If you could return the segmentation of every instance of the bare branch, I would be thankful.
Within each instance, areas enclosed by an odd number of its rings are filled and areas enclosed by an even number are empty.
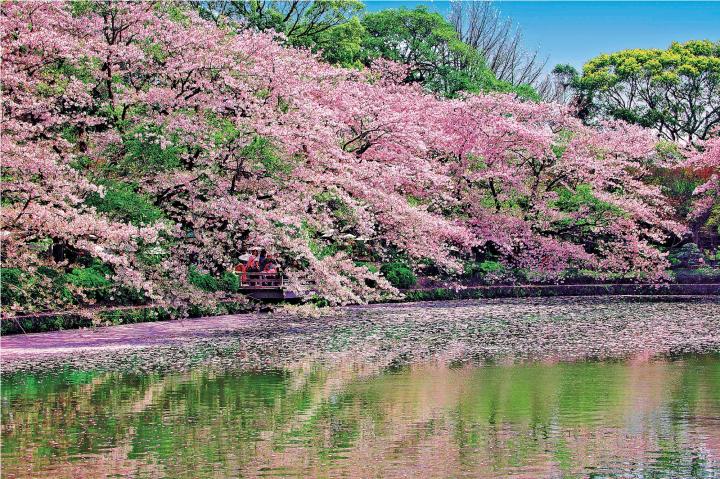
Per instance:
[[[545,71],[549,57],[541,55],[539,49],[526,50],[523,44],[522,32],[509,20],[503,19],[497,9],[487,0],[466,2],[457,0],[452,2],[449,18],[462,40],[480,52],[484,58],[488,67],[498,79],[516,86],[527,84],[535,88],[543,98],[554,99],[555,94],[551,86],[552,81]]]

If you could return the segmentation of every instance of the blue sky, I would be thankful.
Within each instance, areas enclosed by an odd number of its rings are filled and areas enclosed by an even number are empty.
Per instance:
[[[494,3],[504,17],[511,19],[521,28],[527,48],[539,47],[543,55],[549,56],[549,68],[559,63],[569,63],[580,69],[585,61],[599,54],[630,48],[665,48],[673,41],[683,41],[694,39],[720,40],[720,2],[620,1],[499,1]],[[449,10],[450,3],[446,1],[366,1],[369,10],[406,6],[411,9],[418,5],[424,5],[443,14]]]

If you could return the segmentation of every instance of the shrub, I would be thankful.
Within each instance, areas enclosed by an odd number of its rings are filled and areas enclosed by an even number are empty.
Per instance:
[[[243,148],[241,153],[243,157],[252,159],[256,169],[264,171],[273,178],[278,178],[288,174],[292,171],[292,164],[284,160],[279,153],[279,149],[267,138],[259,136],[255,136],[251,142]]]
[[[220,290],[220,286],[218,280],[214,277],[212,275],[199,272],[195,266],[191,266],[189,270],[188,278],[190,283],[194,286],[204,291],[211,292],[216,292]]]
[[[195,266],[191,266],[189,273],[189,280],[191,284],[204,291],[211,292],[217,292],[222,291],[235,293],[240,289],[240,279],[235,273],[228,271],[224,272],[220,278],[217,278],[209,274],[199,272]]]
[[[65,281],[82,289],[85,294],[90,298],[98,300],[102,300],[109,299],[111,290],[113,283],[108,279],[112,273],[109,267],[99,262],[95,262],[90,266],[73,268],[71,272],[65,275]]]
[[[61,307],[76,301],[71,291],[67,286],[67,282],[64,274],[57,270],[43,266],[32,272],[14,268],[2,268],[0,275],[1,288],[0,293],[3,309],[27,312]]]
[[[23,279],[23,272],[17,268],[0,268],[0,296],[5,304],[10,303],[17,302],[18,292],[22,287]]]
[[[467,276],[476,276],[499,275],[505,273],[505,267],[501,262],[490,260],[486,260],[479,262],[467,262],[464,266],[464,274]]]
[[[375,263],[367,261],[355,261],[355,266],[361,267],[365,267],[367,270],[373,273],[378,273],[379,269]]]
[[[240,280],[238,276],[234,273],[227,270],[222,276],[220,280],[220,289],[224,291],[234,293],[238,291],[240,287]]]
[[[397,288],[406,289],[416,285],[417,283],[417,279],[414,273],[406,264],[398,262],[394,262],[392,263],[386,263],[381,266],[380,271],[393,286]]]
[[[695,243],[686,243],[685,245],[673,251],[669,254],[669,261],[673,267],[696,268],[702,266],[704,262],[703,254]]]

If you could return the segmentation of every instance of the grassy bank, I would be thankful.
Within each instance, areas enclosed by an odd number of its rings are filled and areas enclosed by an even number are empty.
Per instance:
[[[179,317],[186,317],[193,318],[250,312],[253,309],[243,302],[229,301],[220,303],[212,307],[190,306],[185,313],[175,308],[137,306],[100,309],[89,309],[54,313],[50,312],[11,318],[3,318],[0,324],[0,333],[4,335],[53,331],[103,326],[112,326],[169,320]]]

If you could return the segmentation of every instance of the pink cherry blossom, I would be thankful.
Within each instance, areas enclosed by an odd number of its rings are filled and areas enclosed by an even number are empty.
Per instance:
[[[117,282],[142,290],[151,300],[175,305],[215,299],[188,283],[188,265],[219,275],[250,246],[259,244],[281,258],[290,279],[299,286],[311,287],[333,303],[365,302],[396,292],[381,276],[354,262],[361,257],[380,263],[399,251],[414,265],[428,259],[449,275],[459,270],[461,262],[491,252],[507,264],[551,276],[571,267],[595,268],[601,272],[634,272],[654,278],[662,276],[667,261],[654,246],[682,232],[660,190],[643,182],[644,169],[654,154],[654,140],[648,131],[618,122],[587,128],[558,105],[520,101],[511,95],[473,95],[449,101],[397,81],[406,67],[384,61],[363,72],[329,66],[307,50],[282,47],[271,33],[235,32],[225,24],[206,22],[190,9],[153,2],[92,4],[88,11],[73,11],[69,2],[3,2],[2,7],[3,72],[3,267],[31,268],[43,264],[59,267],[32,245],[49,238],[112,265]],[[87,207],[88,195],[104,193],[96,172],[114,169],[126,159],[130,141],[177,154],[177,165],[138,173],[115,180],[130,181],[164,213],[162,219],[145,226],[134,226]],[[600,213],[583,204],[574,209],[558,206],[561,195],[584,188],[606,207]],[[162,260],[149,265],[140,254],[149,245],[160,249]],[[260,140],[272,151],[271,160],[251,153]]]

